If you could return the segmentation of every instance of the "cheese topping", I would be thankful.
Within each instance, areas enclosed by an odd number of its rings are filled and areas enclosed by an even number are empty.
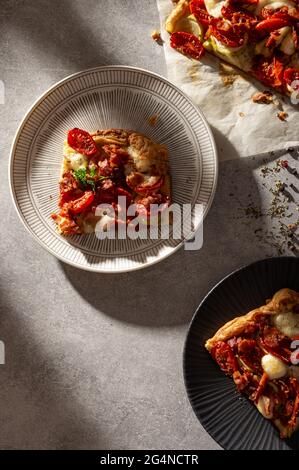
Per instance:
[[[64,166],[63,170],[65,171],[72,170],[76,171],[79,169],[83,168],[87,168],[88,164],[88,157],[84,155],[77,152],[69,146],[67,142],[65,140],[63,148],[64,162]]]
[[[263,356],[261,361],[264,372],[267,374],[269,379],[271,380],[280,378],[284,376],[285,376],[288,371],[288,367],[278,358],[270,354],[266,354],[268,355]]]
[[[292,312],[288,312],[286,313],[278,314],[274,316],[273,322],[276,328],[290,338],[294,337],[299,335],[299,314],[297,314]]]
[[[273,405],[271,401],[268,397],[262,395],[259,399],[257,405],[257,407],[261,414],[267,419],[272,419],[273,417]]]
[[[223,6],[227,3],[226,0],[204,0],[205,5],[208,12],[211,15],[218,18],[222,16],[221,10]]]

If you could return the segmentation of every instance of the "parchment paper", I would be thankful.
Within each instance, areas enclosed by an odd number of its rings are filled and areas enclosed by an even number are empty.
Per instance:
[[[292,105],[289,98],[277,94],[276,104],[262,104],[252,103],[251,96],[258,91],[263,91],[266,87],[208,54],[199,62],[185,57],[174,50],[169,45],[169,34],[165,31],[164,22],[173,7],[171,0],[157,0],[161,23],[161,32],[163,40],[169,80],[182,89],[201,109],[205,115],[213,131],[218,149],[220,160],[225,160],[248,156],[281,149],[291,145],[298,145],[299,105]],[[283,122],[277,117],[277,113],[283,109],[288,115],[287,120]]]

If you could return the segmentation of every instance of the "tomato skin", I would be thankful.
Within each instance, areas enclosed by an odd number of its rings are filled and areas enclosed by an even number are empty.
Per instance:
[[[299,69],[291,68],[287,68],[284,72],[283,79],[286,84],[290,86],[295,81],[299,81]],[[296,89],[298,89],[299,85],[298,86],[297,84]]]
[[[231,375],[238,370],[238,366],[237,361],[231,348],[228,344],[222,341],[217,341],[217,342],[212,349],[211,353],[213,358],[218,364],[222,371],[226,373],[227,375]]]
[[[256,63],[253,69],[253,75],[259,80],[266,85],[274,88],[281,89],[283,84],[283,72],[284,68],[282,63],[278,59],[274,57],[272,61],[263,58]]]
[[[74,128],[70,130],[69,129],[67,139],[69,146],[78,152],[87,156],[91,156],[97,153],[97,148],[95,143],[91,135],[86,131],[78,128]]]
[[[88,207],[91,205],[94,199],[94,193],[91,191],[85,191],[85,193],[79,198],[75,200],[70,202],[68,207],[69,211],[73,214],[78,214],[82,212]]]
[[[288,25],[289,24],[288,20],[287,20],[283,18],[275,18],[271,17],[264,20],[260,22],[256,25],[256,30],[260,32],[271,32],[281,28]]]
[[[164,178],[162,176],[156,183],[150,186],[143,186],[141,185],[134,188],[134,191],[139,194],[144,195],[148,195],[155,191],[163,186],[164,182]]]
[[[221,10],[221,11],[223,18],[230,20],[232,24],[238,24],[239,27],[243,26],[244,30],[249,30],[256,25],[258,21],[256,17],[252,14],[247,11],[241,11],[228,4],[229,5],[224,5]]]
[[[211,22],[212,18],[213,18],[207,11],[203,0],[192,0],[190,4],[190,12],[195,16],[196,20],[206,28],[208,27]]]
[[[238,28],[238,25],[231,25],[228,29],[223,22],[219,21],[210,27],[210,33],[223,44],[229,47],[235,48],[239,47],[244,44],[244,39],[243,35],[240,35],[240,28]]]
[[[195,35],[185,32],[176,32],[171,34],[170,43],[171,47],[177,50],[183,54],[189,56],[194,59],[199,60],[203,55],[205,51],[203,46],[201,42]]]
[[[118,196],[122,196],[126,197],[126,201],[127,205],[130,205],[132,201],[132,194],[128,191],[122,188],[118,187],[116,192]]]

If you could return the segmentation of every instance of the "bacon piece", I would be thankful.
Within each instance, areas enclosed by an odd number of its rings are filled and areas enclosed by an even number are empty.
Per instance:
[[[292,429],[294,429],[296,425],[299,412],[299,385],[296,379],[295,378],[291,378],[290,381],[293,386],[295,390],[296,395],[293,408],[292,414],[290,419],[288,423],[288,426]]]
[[[252,378],[252,374],[248,371],[243,372],[245,373],[240,373],[239,371],[235,371],[233,374],[233,379],[238,391],[242,391],[243,390],[249,385]]]
[[[104,159],[98,163],[99,168],[99,172],[100,176],[111,176],[112,172],[112,170],[109,164],[109,163],[108,159]]]
[[[254,352],[255,349],[257,345],[256,341],[252,339],[240,339],[242,340],[238,342],[238,349],[239,353],[249,354],[253,352]]]
[[[60,194],[58,203],[59,207],[62,207],[64,203],[68,202],[72,197],[78,188],[78,182],[74,177],[70,171],[64,173],[59,183],[59,194]]]
[[[213,358],[218,364],[222,371],[228,375],[232,375],[236,371],[238,370],[238,364],[233,352],[231,348],[228,344],[223,341],[218,341],[214,346],[211,352]]]
[[[257,403],[260,397],[263,393],[265,390],[268,380],[268,375],[264,372],[262,376],[257,389],[254,395],[254,401]]]

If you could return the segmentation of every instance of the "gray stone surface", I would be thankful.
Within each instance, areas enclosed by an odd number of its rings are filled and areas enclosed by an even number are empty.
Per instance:
[[[254,232],[259,225],[271,229],[272,220],[266,216],[258,219],[245,217],[244,213],[249,194],[256,205],[266,206],[267,199],[259,169],[262,162],[259,158],[225,163],[220,166],[219,185],[215,201],[204,225],[204,247],[198,252],[180,251],[160,264],[146,270],[120,275],[97,275],[81,271],[61,263],[41,248],[27,233],[18,219],[10,198],[6,171],[9,149],[20,119],[34,100],[53,83],[69,74],[91,66],[110,64],[125,64],[143,67],[162,74],[166,73],[162,48],[151,41],[150,32],[158,26],[158,16],[155,1],[126,0],[62,0],[1,0],[0,78],[5,84],[5,104],[0,105],[0,149],[2,166],[0,215],[1,221],[0,338],[6,345],[6,364],[0,367],[1,386],[0,391],[0,448],[77,449],[215,449],[220,448],[202,428],[192,411],[185,394],[182,373],[182,352],[187,326],[196,307],[206,292],[225,274],[245,263],[277,253],[276,249],[259,240]],[[288,156],[294,166],[298,160]]]

